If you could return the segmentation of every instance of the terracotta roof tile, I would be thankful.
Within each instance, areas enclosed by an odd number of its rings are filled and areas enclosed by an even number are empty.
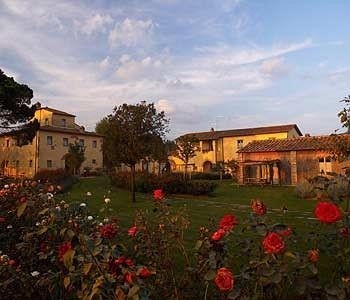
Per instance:
[[[200,140],[207,140],[216,139],[224,137],[245,136],[249,135],[264,134],[283,132],[287,132],[290,130],[295,129],[299,135],[303,135],[300,130],[296,124],[288,124],[286,125],[280,125],[270,126],[251,128],[235,129],[218,131],[198,132],[186,134],[187,135],[194,135]]]
[[[288,139],[262,140],[253,141],[238,151],[238,152],[242,153],[255,152],[280,152],[287,151],[310,150],[324,150],[331,149],[333,145],[344,139],[350,140],[350,135],[330,135],[328,136],[323,136],[303,137]]]
[[[94,132],[82,131],[78,129],[72,128],[67,128],[59,127],[49,126],[45,125],[47,126],[40,126],[40,128],[39,130],[45,131],[58,132],[70,134],[75,134],[84,135],[95,136],[104,137]]]
[[[39,109],[44,109],[50,111],[55,114],[63,115],[68,116],[75,117],[75,115],[70,114],[66,112],[55,109],[48,107],[42,107]]]

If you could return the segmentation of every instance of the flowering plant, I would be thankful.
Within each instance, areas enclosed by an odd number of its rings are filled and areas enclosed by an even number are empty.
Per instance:
[[[123,228],[116,217],[104,215],[102,219],[89,211],[89,201],[79,203],[60,201],[57,197],[58,187],[48,183],[42,184],[35,181],[25,181],[0,187],[0,269],[1,299],[179,299],[346,299],[350,297],[350,266],[348,256],[350,252],[349,213],[329,199],[318,202],[314,211],[316,219],[309,223],[310,232],[299,236],[296,229],[283,222],[277,224],[269,219],[266,205],[261,201],[253,200],[250,215],[243,217],[232,211],[227,212],[220,218],[198,229],[198,239],[192,244],[185,238],[190,225],[190,217],[186,208],[175,209],[170,202],[160,201],[149,202],[153,209],[138,211],[129,228]],[[101,200],[105,207],[104,213],[111,213],[108,202]],[[331,259],[333,264],[328,264],[325,272],[321,266]],[[163,199],[165,194],[157,192],[158,198]]]

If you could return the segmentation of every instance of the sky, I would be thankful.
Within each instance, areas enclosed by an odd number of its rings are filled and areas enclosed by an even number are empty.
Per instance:
[[[348,24],[349,0],[329,1],[311,0],[307,1],[231,0],[184,0],[100,1],[0,0],[0,69],[19,82],[26,84],[34,90],[34,102],[39,101],[44,106],[48,106],[75,114],[77,123],[93,131],[97,122],[112,112],[113,108],[124,103],[134,104],[144,100],[155,103],[158,110],[163,110],[170,121],[169,138],[174,138],[184,133],[214,129],[218,130],[286,124],[297,124],[301,131],[312,135],[329,134],[342,127],[336,114],[345,106],[339,101],[350,94],[350,28]]]

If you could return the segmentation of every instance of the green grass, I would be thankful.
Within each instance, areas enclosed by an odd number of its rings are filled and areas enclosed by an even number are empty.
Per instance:
[[[186,206],[189,214],[191,223],[189,231],[189,239],[194,238],[199,227],[207,224],[212,219],[217,220],[223,215],[232,211],[239,219],[242,219],[251,213],[250,204],[251,199],[258,198],[262,199],[266,204],[268,208],[268,214],[274,223],[283,222],[302,231],[308,227],[310,224],[315,222],[311,219],[306,219],[313,217],[314,200],[306,200],[297,198],[293,187],[251,186],[240,187],[234,184],[230,181],[225,181],[220,183],[213,196],[191,196],[169,195],[167,197],[172,207],[177,208]],[[118,189],[110,185],[109,179],[104,177],[82,179],[67,193],[62,196],[69,201],[87,202],[89,210],[95,213],[102,215],[99,211],[104,204],[104,198],[107,197],[111,199],[111,207],[113,210],[113,215],[117,216],[119,223],[122,227],[129,227],[132,223],[137,209],[153,209],[153,204],[152,195],[138,193],[136,197],[136,203],[131,203],[131,196],[129,192],[124,190]],[[284,216],[280,209],[283,205],[287,206],[288,211]],[[86,196],[86,192],[91,192],[93,196]]]

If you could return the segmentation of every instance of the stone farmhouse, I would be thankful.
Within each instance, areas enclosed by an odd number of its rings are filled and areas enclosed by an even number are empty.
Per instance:
[[[296,124],[286,124],[288,125],[283,125],[260,127],[255,128],[235,129],[218,131],[212,130],[205,132],[200,132],[190,133],[186,135],[195,135],[199,141],[195,157],[190,160],[188,168],[189,171],[205,172],[209,172],[216,164],[233,160],[238,160],[239,156],[237,151],[241,150],[245,146],[251,142],[257,140],[289,139],[302,136],[302,133]],[[178,157],[171,156],[169,159],[171,165],[172,171],[181,172],[184,170],[184,164]]]
[[[1,161],[0,173],[6,176],[15,176],[32,177],[41,170],[46,169],[52,170],[57,169],[66,169],[65,156],[68,152],[69,144],[77,142],[85,147],[85,160],[82,165],[81,169],[88,168],[92,170],[101,169],[103,166],[103,160],[102,149],[103,137],[93,132],[86,131],[84,127],[76,124],[74,115],[55,109],[47,107],[41,107],[36,110],[34,118],[40,121],[40,128],[37,132],[35,137],[30,144],[21,147],[17,146],[16,140],[10,136],[6,135],[0,136],[0,163]]]
[[[342,161],[338,159],[333,150],[335,145],[350,145],[350,135],[346,134],[339,135],[319,136],[309,136],[290,139],[282,139],[253,141],[238,151],[239,158],[238,161],[239,165],[238,180],[239,184],[259,183],[264,184],[289,184],[294,185],[313,178],[317,176],[326,176],[332,173],[344,174],[346,169],[350,167],[350,163],[348,160]]]

